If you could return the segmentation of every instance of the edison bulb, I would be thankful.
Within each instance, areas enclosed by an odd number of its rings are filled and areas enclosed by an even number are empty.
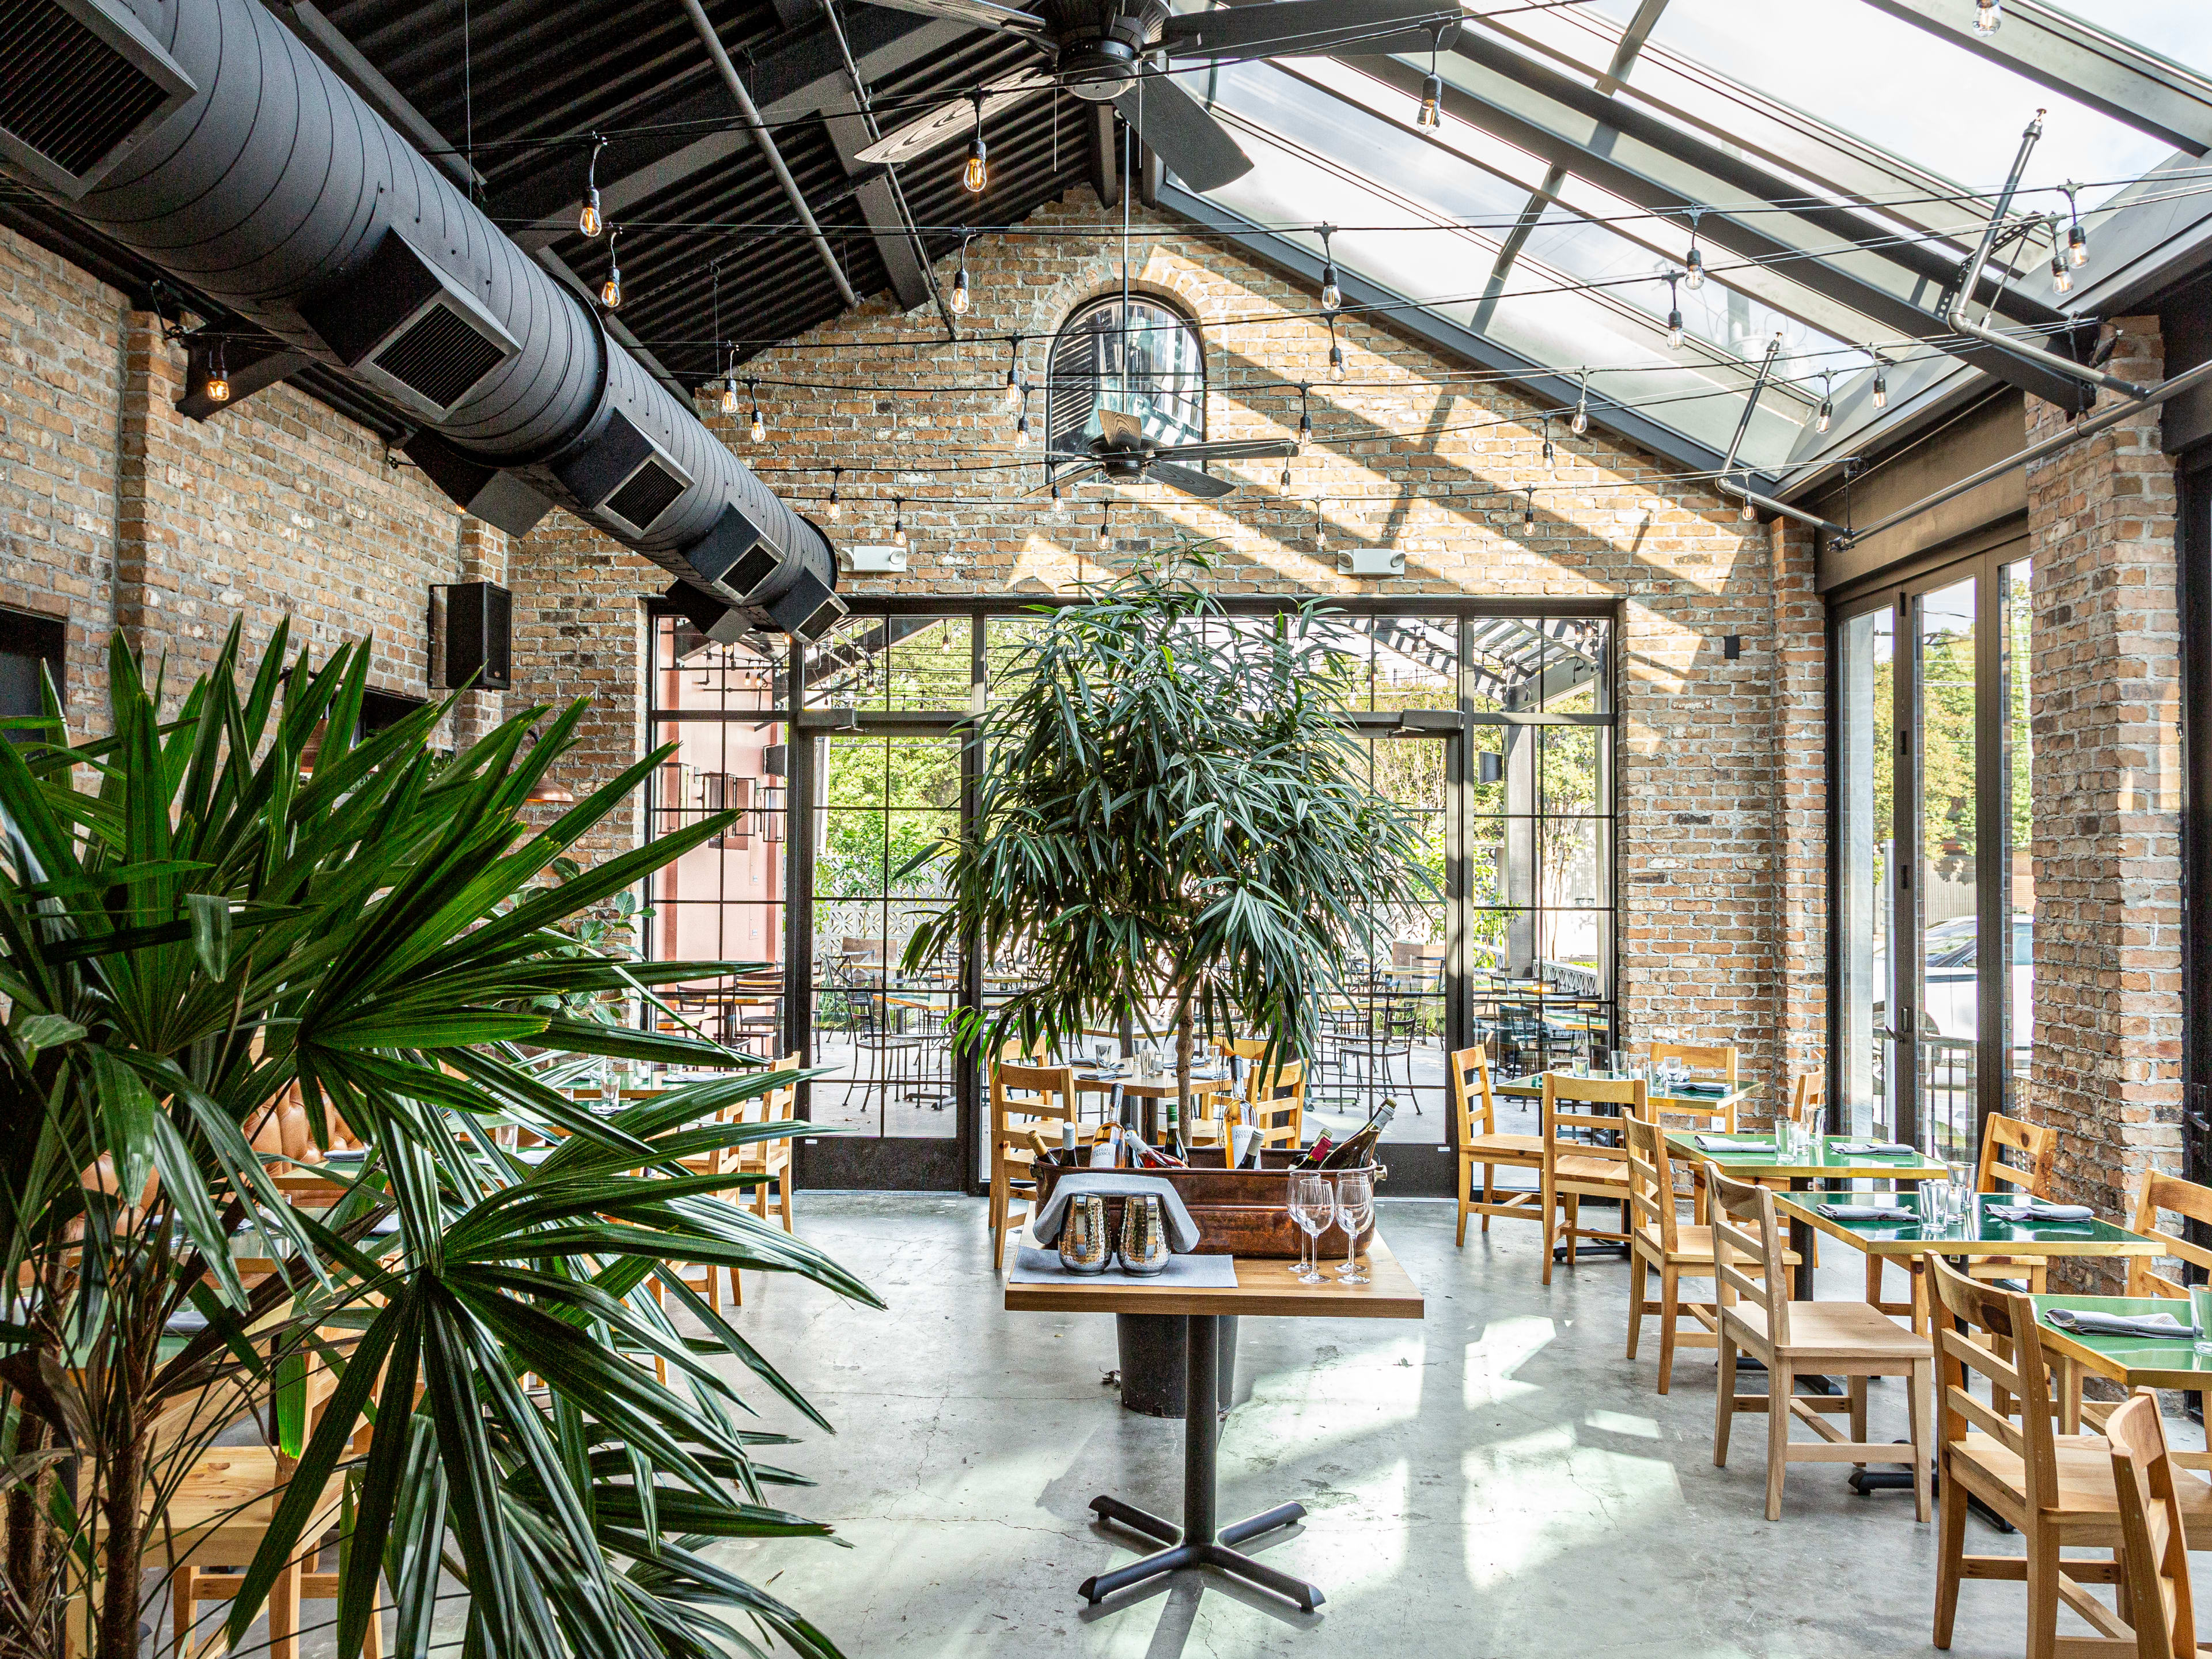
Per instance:
[[[603,228],[599,191],[594,187],[588,191],[579,215],[578,228],[580,234],[587,238],[595,238],[599,235]]]
[[[1417,127],[1429,131],[1440,128],[1442,87],[1440,77],[1433,72],[1424,79],[1416,119]]]
[[[1689,251],[1686,260],[1685,285],[1693,291],[1702,288],[1705,276],[1705,266],[1701,250],[1693,246]]]
[[[733,416],[738,413],[739,405],[737,388],[733,379],[726,380],[720,395],[720,411],[726,415]]]
[[[750,441],[757,444],[764,441],[766,434],[766,424],[761,413],[757,407],[753,411],[750,425]]]
[[[986,145],[979,132],[971,141],[963,173],[962,181],[964,189],[972,194],[981,194],[988,189],[989,182]]]
[[[219,371],[211,374],[205,383],[204,392],[209,402],[216,404],[226,403],[231,396],[230,384],[223,374]]]
[[[967,315],[971,304],[968,270],[963,265],[956,274],[950,301],[950,308],[955,315]]]
[[[612,272],[603,284],[599,293],[604,307],[610,311],[618,309],[622,301],[622,286],[617,270]]]

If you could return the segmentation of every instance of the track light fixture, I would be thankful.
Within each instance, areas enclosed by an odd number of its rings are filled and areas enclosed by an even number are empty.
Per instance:
[[[891,539],[893,545],[902,549],[908,545],[908,538],[902,521],[902,499],[895,497],[895,513]]]
[[[839,484],[842,470],[842,466],[833,466],[831,487],[826,507],[826,517],[834,523],[841,519],[842,511]]]
[[[231,386],[227,376],[223,341],[219,337],[213,342],[208,376],[203,390],[209,403],[218,404],[227,403],[231,397]]]
[[[746,382],[751,402],[751,412],[749,432],[750,441],[757,444],[763,442],[768,430],[759,405],[756,382],[750,379]]]
[[[1432,36],[1431,68],[1423,82],[1416,117],[1417,128],[1433,132],[1441,127],[1442,83],[1437,67],[1442,30],[1441,25]]]
[[[609,273],[600,289],[600,297],[603,306],[609,311],[617,310],[622,303],[623,293],[616,244],[619,231],[611,227],[607,233],[610,255]]]
[[[1679,349],[1683,346],[1685,337],[1685,325],[1679,306],[1679,283],[1684,273],[1669,268],[1662,275],[1669,288],[1669,310],[1667,320],[1667,343],[1671,349]]]
[[[2069,264],[2077,270],[2087,264],[2089,255],[2089,242],[2087,234],[2079,218],[2077,194],[2080,185],[2069,179],[2061,187],[2068,200],[2070,222],[2067,234],[2066,256]]]
[[[961,236],[959,262],[956,273],[950,300],[950,308],[954,314],[963,316],[968,314],[971,304],[969,276],[967,257],[969,234],[963,230]]]
[[[974,111],[974,128],[962,177],[963,186],[969,193],[980,195],[988,189],[989,182],[986,146],[982,132],[983,94],[980,89],[972,94]]]
[[[1977,33],[1985,36],[1995,33],[2003,22],[2000,0],[1976,0],[1974,27]]]
[[[1705,268],[1701,247],[1698,241],[1698,224],[1702,209],[1692,209],[1691,212],[1691,240],[1686,260],[1685,285],[1692,291],[1701,289],[1705,277]]]
[[[1815,425],[1817,433],[1825,434],[1831,429],[1833,416],[1832,394],[1832,370],[1823,369],[1821,373],[1823,380],[1823,393],[1817,414]]]
[[[1577,436],[1586,434],[1589,425],[1587,404],[1588,391],[1588,369],[1580,372],[1577,404],[1570,422],[1570,430]]]
[[[1324,222],[1319,232],[1324,245],[1324,259],[1319,297],[1321,307],[1326,312],[1334,312],[1341,307],[1342,295],[1333,258],[1332,246],[1333,228]]]
[[[1338,337],[1335,315],[1332,313],[1328,319],[1330,336],[1328,366],[1332,381],[1341,382],[1346,379],[1346,362],[1340,342]]]
[[[599,194],[596,183],[596,164],[599,153],[605,147],[605,140],[595,134],[587,168],[587,185],[578,222],[579,233],[587,238],[597,238],[603,228]]]

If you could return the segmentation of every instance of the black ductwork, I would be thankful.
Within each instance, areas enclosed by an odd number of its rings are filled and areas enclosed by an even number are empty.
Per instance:
[[[0,0],[0,57],[9,64],[0,100],[0,167],[59,209],[318,362],[343,372],[422,422],[406,451],[456,503],[518,534],[557,502],[753,624],[817,632],[837,612],[836,557],[825,537],[776,496],[604,329],[591,307],[532,260],[257,0]],[[18,76],[18,64],[35,60],[39,76]]]

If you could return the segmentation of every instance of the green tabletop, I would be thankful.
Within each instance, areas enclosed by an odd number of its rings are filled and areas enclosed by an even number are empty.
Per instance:
[[[1655,1084],[1647,1091],[1647,1097],[1656,1108],[1673,1113],[1694,1113],[1720,1115],[1747,1098],[1756,1091],[1757,1085],[1741,1085],[1723,1095],[1680,1096],[1666,1093]],[[1518,1097],[1541,1099],[1545,1073],[1540,1073],[1493,1084],[1492,1093]],[[1568,1070],[1555,1068],[1558,1076],[1575,1081],[1626,1081],[1626,1073],[1592,1073],[1588,1079],[1575,1078]]]
[[[1832,1200],[1814,1194],[1777,1193],[1777,1210],[1876,1255],[1905,1256],[1927,1254],[1956,1256],[1989,1255],[2011,1257],[2158,1255],[2165,1248],[2157,1242],[2098,1219],[2082,1222],[2014,1224],[1987,1214],[1990,1206],[2009,1202],[1997,1194],[1977,1194],[1973,1214],[1938,1229],[1923,1221],[1900,1222],[1834,1218],[1820,1213],[1820,1204],[1849,1200],[1841,1194]],[[1899,1206],[1924,1212],[1924,1194],[1895,1194]]]
[[[1893,1155],[1844,1152],[1838,1149],[1865,1139],[1849,1136],[1824,1136],[1819,1158],[1778,1158],[1771,1134],[1747,1133],[1723,1136],[1710,1131],[1668,1130],[1666,1139],[1674,1153],[1699,1162],[1711,1161],[1729,1176],[1814,1180],[1893,1178],[1903,1182],[1948,1178],[1950,1172],[1945,1163],[1916,1152]],[[1708,1147],[1700,1144],[1701,1138],[1729,1144]]]
[[[2045,1348],[2130,1389],[2203,1389],[2212,1386],[2212,1354],[2196,1352],[2191,1339],[2168,1340],[2067,1333],[2051,1324],[2044,1316],[2050,1309],[2064,1308],[2125,1316],[2165,1313],[2185,1323],[2190,1320],[2190,1304],[2179,1298],[2109,1297],[2082,1295],[2045,1295],[2032,1297],[2039,1324],[2039,1338]]]

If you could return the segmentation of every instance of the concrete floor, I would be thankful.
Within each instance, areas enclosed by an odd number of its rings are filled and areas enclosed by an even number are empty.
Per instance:
[[[1382,1226],[1428,1299],[1423,1322],[1243,1321],[1237,1406],[1224,1425],[1220,1464],[1224,1520],[1296,1498],[1310,1517],[1261,1551],[1263,1559],[1321,1584],[1328,1603],[1315,1615],[1207,1575],[1087,1609],[1074,1588],[1087,1575],[1134,1559],[1132,1541],[1092,1526],[1087,1500],[1109,1492],[1173,1517],[1179,1512],[1181,1425],[1123,1413],[1102,1380],[1115,1364],[1111,1320],[1004,1312],[978,1201],[948,1196],[805,1194],[800,1231],[864,1276],[890,1306],[882,1314],[848,1306],[811,1285],[748,1277],[743,1328],[839,1427],[777,1457],[820,1481],[791,1506],[833,1522],[853,1549],[789,1540],[726,1547],[725,1559],[813,1618],[854,1659],[921,1655],[1298,1656],[1862,1656],[1929,1654],[1936,1531],[1913,1522],[1909,1492],[1856,1498],[1835,1467],[1793,1465],[1778,1524],[1763,1520],[1764,1419],[1740,1419],[1729,1469],[1711,1467],[1714,1366],[1708,1350],[1679,1358],[1672,1395],[1654,1392],[1653,1331],[1638,1363],[1623,1358],[1626,1269],[1614,1259],[1591,1261],[1540,1285],[1534,1228],[1505,1221],[1455,1251],[1449,1203],[1384,1200]],[[1953,1654],[1968,1659],[2024,1651],[2021,1587],[1969,1582]],[[1857,1296],[1860,1258],[1835,1249],[1821,1271],[1823,1296]],[[1875,1437],[1904,1434],[1902,1384],[1875,1384]],[[2005,1553],[2018,1546],[1974,1520],[1968,1549]],[[794,1414],[763,1402],[767,1424],[805,1433]],[[2168,1419],[2178,1443],[2202,1443],[2191,1424]]]

